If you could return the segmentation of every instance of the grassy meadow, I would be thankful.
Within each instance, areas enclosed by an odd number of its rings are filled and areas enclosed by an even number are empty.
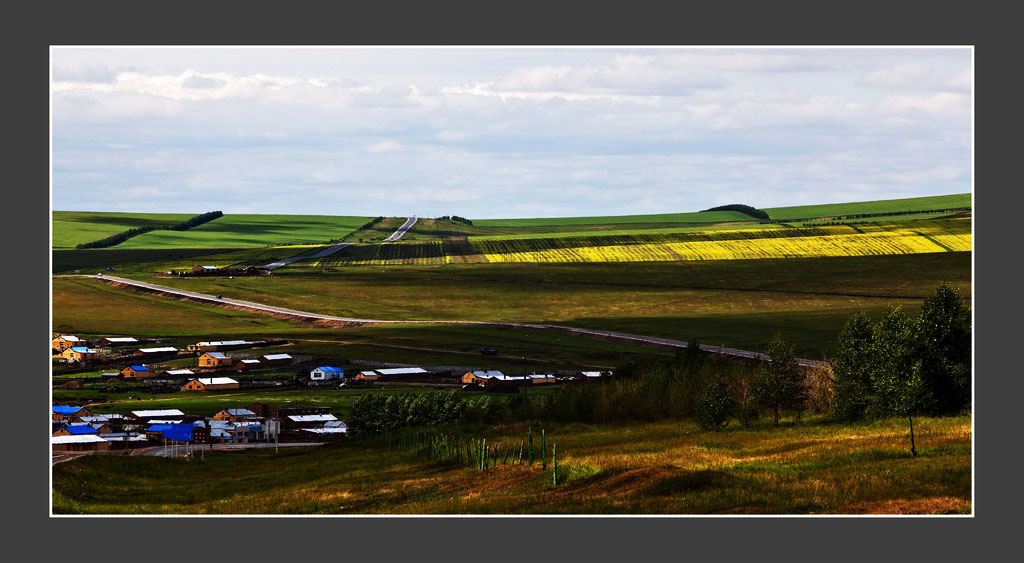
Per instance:
[[[51,217],[52,249],[65,249],[74,248],[79,244],[95,241],[130,229],[150,226],[165,227],[172,226],[192,218],[197,214],[132,213],[110,212],[53,211]]]
[[[359,228],[372,219],[367,217],[312,215],[263,215],[225,214],[224,216],[186,231],[154,231],[134,237],[116,247],[125,249],[146,248],[241,248],[258,246],[316,244],[343,238]]]
[[[913,211],[926,211],[946,209],[960,209],[972,207],[972,193],[938,196],[931,196],[901,199],[814,205],[792,206],[776,208],[763,208],[772,220],[788,220],[822,218],[858,214],[895,213]]]
[[[675,421],[605,425],[532,425],[535,431],[545,427],[549,446],[557,443],[559,484],[552,486],[550,452],[546,471],[542,469],[538,452],[535,464],[500,464],[483,472],[450,462],[433,461],[412,451],[390,451],[379,442],[350,439],[322,447],[238,452],[206,452],[204,461],[91,454],[53,467],[53,513],[68,514],[648,514],[971,514],[971,421],[966,418],[914,419],[918,457],[910,457],[906,420],[887,420],[857,425],[834,425],[813,417],[798,423],[789,421],[777,430],[761,424],[746,430],[734,424],[717,433],[700,432],[691,422]],[[445,428],[446,432],[487,438],[489,444],[507,445],[522,439],[525,428],[521,425],[487,428]]]

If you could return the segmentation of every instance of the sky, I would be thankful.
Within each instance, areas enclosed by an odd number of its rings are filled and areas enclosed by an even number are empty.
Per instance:
[[[972,56],[970,48],[263,48],[69,47],[51,48],[52,209],[57,210],[198,213],[208,212],[431,217],[456,214],[470,219],[675,213],[740,202],[760,208],[971,192]]]

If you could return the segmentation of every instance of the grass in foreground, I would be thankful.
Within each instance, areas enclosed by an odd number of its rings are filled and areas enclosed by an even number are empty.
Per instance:
[[[971,512],[971,427],[969,418],[915,419],[919,457],[909,455],[905,419],[858,425],[828,424],[816,419],[773,429],[766,425],[749,430],[731,426],[718,433],[700,433],[692,423],[671,421],[643,424],[546,426],[549,446],[557,442],[561,482],[556,488],[551,485],[551,467],[520,465],[501,465],[484,472],[449,463],[433,462],[409,452],[390,452],[380,445],[352,440],[312,449],[234,453],[207,452],[206,461],[93,455],[58,464],[53,470],[53,512],[59,514],[177,513],[182,514],[472,514],[482,513],[525,514],[565,513],[570,514],[863,514],[966,514]],[[506,444],[522,439],[522,424],[501,428],[463,430],[466,434],[487,438],[489,444]]]

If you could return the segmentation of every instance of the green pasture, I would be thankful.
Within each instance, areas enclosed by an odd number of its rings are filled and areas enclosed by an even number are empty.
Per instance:
[[[949,195],[874,201],[782,207],[778,208],[768,208],[762,209],[774,220],[783,220],[806,219],[858,214],[892,213],[912,211],[927,211],[941,209],[970,208],[972,197],[971,193]]]
[[[373,218],[366,217],[313,215],[298,215],[226,214],[218,219],[186,231],[154,231],[137,236],[117,246],[124,249],[143,248],[235,248],[276,245],[322,244],[345,237]]]
[[[102,239],[130,229],[151,226],[172,226],[192,218],[197,214],[132,213],[122,212],[91,212],[69,211],[53,211],[51,217],[52,239],[52,248],[57,249],[73,248],[77,245]]]
[[[715,211],[711,212],[694,212],[640,215],[605,216],[509,219],[489,219],[473,220],[474,226],[489,227],[523,227],[608,224],[622,225],[634,223],[717,223],[739,221],[743,222],[753,220],[750,216],[739,212],[731,211]]]

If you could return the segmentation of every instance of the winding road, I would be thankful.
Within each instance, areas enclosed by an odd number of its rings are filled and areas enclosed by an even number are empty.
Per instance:
[[[565,331],[571,333],[624,341],[659,345],[674,348],[687,348],[687,342],[678,340],[610,331],[555,325],[511,322],[455,320],[388,320],[342,317],[302,311],[241,300],[225,298],[119,277],[99,274],[95,276],[85,276],[112,283],[118,283],[142,289],[191,299],[215,305],[229,305],[266,313],[286,315],[302,320],[320,320],[362,324],[438,324],[492,326],[516,328]],[[735,357],[755,359],[768,359],[765,355],[757,352],[718,346],[700,345],[701,350]],[[823,362],[806,359],[796,359],[797,364],[807,367],[818,367]]]
[[[393,242],[397,241],[402,238],[409,229],[416,223],[417,219],[415,216],[410,216],[405,222],[402,226],[391,235],[380,242]]]

